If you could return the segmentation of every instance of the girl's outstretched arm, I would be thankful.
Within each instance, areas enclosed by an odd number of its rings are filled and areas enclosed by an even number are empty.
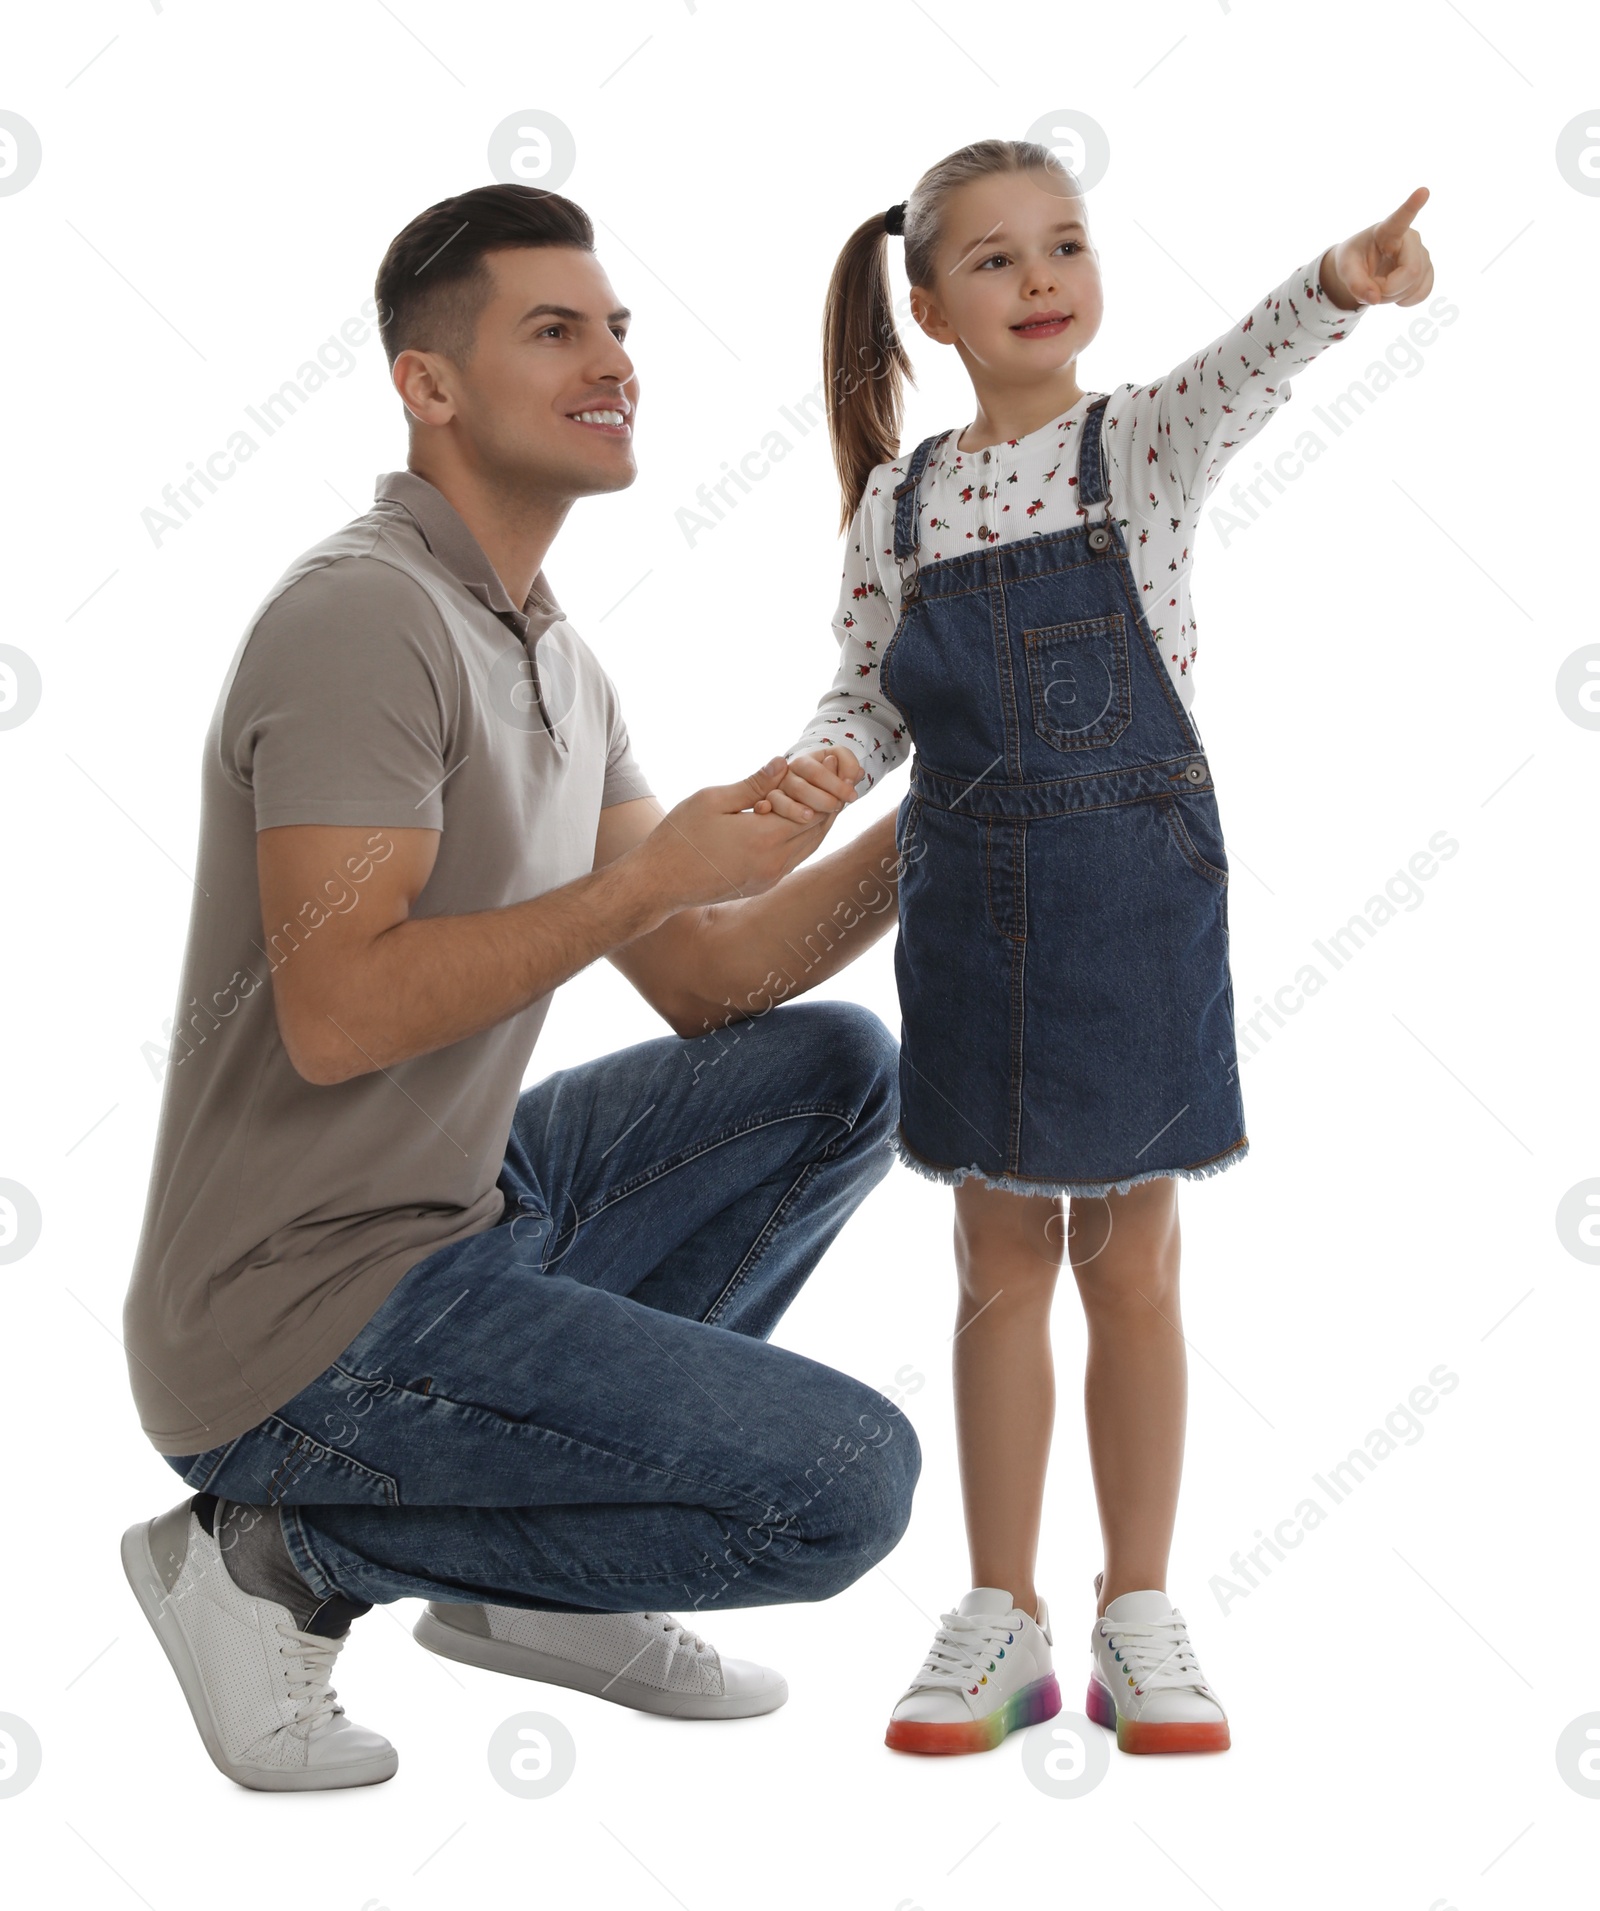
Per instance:
[[[1365,311],[1338,305],[1320,280],[1321,249],[1226,332],[1175,366],[1164,379],[1142,386],[1128,386],[1111,401],[1111,430],[1131,451],[1128,479],[1142,515],[1195,515],[1226,465],[1292,395],[1290,374],[1310,364],[1330,344],[1348,337]]]
[[[1257,452],[1257,437],[1292,392],[1290,375],[1354,331],[1366,311],[1357,293],[1381,290],[1383,297],[1421,300],[1432,286],[1431,267],[1416,235],[1404,236],[1427,191],[1421,188],[1386,221],[1313,256],[1206,348],[1180,361],[1164,379],[1122,386],[1110,394],[1104,435],[1115,511],[1126,531],[1140,598],[1163,656],[1179,682],[1186,681],[1197,653],[1197,627],[1189,584],[1200,521],[1224,471],[1241,450]],[[1232,484],[1230,526],[1251,522],[1270,491],[1284,490],[1278,479],[1266,473]],[[1224,548],[1232,532],[1218,524]]]
[[[1433,287],[1432,261],[1410,223],[1430,195],[1421,187],[1384,220],[1319,253],[1204,349],[1180,362],[1164,379],[1144,387],[1128,386],[1113,402],[1113,439],[1128,449],[1129,478],[1140,515],[1194,517],[1226,465],[1292,395],[1290,374],[1308,364],[1331,343],[1349,337],[1370,303],[1418,303]]]
[[[1113,438],[1129,449],[1129,472],[1140,515],[1195,517],[1225,466],[1293,394],[1289,374],[1309,364],[1330,344],[1350,336],[1370,303],[1418,303],[1432,289],[1433,271],[1425,246],[1409,224],[1429,195],[1420,187],[1386,219],[1317,254],[1204,350],[1185,359],[1162,380],[1144,387],[1129,386],[1112,402]]]

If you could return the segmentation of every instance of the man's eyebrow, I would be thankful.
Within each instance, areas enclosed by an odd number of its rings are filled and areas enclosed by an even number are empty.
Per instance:
[[[576,309],[550,303],[540,303],[523,314],[518,324],[524,324],[535,317],[548,316],[574,323],[586,323],[590,315]],[[629,308],[618,308],[607,315],[606,324],[613,324],[629,320],[633,316]]]

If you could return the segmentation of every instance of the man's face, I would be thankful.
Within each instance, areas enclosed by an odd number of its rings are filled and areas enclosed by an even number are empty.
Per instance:
[[[629,319],[594,254],[566,247],[502,248],[485,255],[497,289],[478,320],[475,351],[464,369],[437,355],[422,354],[433,376],[415,389],[425,423],[455,425],[462,455],[487,477],[501,479],[514,491],[530,486],[566,498],[619,490],[636,478],[633,431],[639,395],[637,378],[624,344]]]

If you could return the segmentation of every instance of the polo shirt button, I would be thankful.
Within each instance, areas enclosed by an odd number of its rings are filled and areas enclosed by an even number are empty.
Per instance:
[[[986,449],[982,455],[982,461],[986,463],[990,462],[991,453]]]

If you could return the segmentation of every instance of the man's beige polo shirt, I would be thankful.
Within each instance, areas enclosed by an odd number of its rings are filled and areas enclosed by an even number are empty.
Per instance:
[[[437,1051],[327,1087],[308,1084],[291,1065],[276,1027],[271,976],[337,914],[357,909],[398,828],[440,829],[437,860],[412,916],[455,915],[519,904],[591,870],[600,808],[653,793],[633,756],[614,683],[550,597],[541,573],[519,611],[460,515],[437,488],[409,470],[380,477],[373,508],[306,552],[279,579],[252,618],[228,670],[204,745],[197,877],[145,1215],[122,1319],[132,1387],[144,1430],[162,1454],[200,1453],[233,1439],[293,1396],[345,1348],[409,1267],[439,1248],[493,1226],[505,1205],[497,1181],[514,1108],[550,995],[496,1026]],[[365,849],[286,923],[262,925],[255,831],[292,824],[366,825]]]

